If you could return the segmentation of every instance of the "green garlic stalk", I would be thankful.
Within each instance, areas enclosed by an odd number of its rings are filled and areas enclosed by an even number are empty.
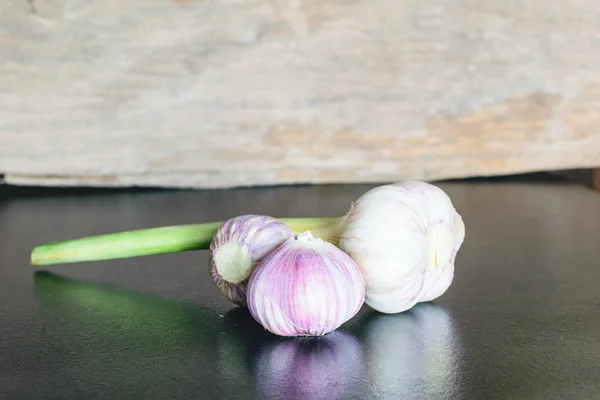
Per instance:
[[[225,221],[217,222],[161,227],[128,231],[85,237],[77,239],[43,244],[34,248],[31,254],[31,264],[38,266],[118,259],[160,254],[209,249],[212,240],[215,234]],[[339,227],[344,218],[278,218],[284,223],[295,233],[301,233],[307,231],[337,246],[339,245]]]

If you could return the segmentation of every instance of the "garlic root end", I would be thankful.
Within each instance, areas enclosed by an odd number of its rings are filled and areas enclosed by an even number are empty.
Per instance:
[[[234,242],[226,244],[219,248],[214,257],[215,268],[217,273],[225,280],[232,284],[236,284],[242,282],[248,278],[253,268],[253,261],[251,253],[247,247]]]

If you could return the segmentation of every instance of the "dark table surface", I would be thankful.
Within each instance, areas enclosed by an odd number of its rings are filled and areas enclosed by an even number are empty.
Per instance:
[[[600,399],[600,273],[598,241],[600,237],[600,195],[577,185],[555,182],[499,181],[445,182],[439,185],[450,195],[466,224],[466,240],[458,256],[455,280],[448,292],[437,300],[397,315],[380,315],[365,306],[357,316],[339,330],[319,340],[282,339],[267,333],[243,309],[235,308],[220,295],[207,273],[207,252],[201,251],[38,268],[29,265],[30,250],[40,243],[124,230],[219,220],[250,212],[279,216],[342,216],[349,204],[372,185],[198,191],[120,190],[93,193],[1,189],[0,219],[0,398],[5,399],[262,399],[443,399],[447,398],[574,399]]]

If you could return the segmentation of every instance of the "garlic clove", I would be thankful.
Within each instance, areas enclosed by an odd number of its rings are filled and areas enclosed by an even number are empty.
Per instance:
[[[282,336],[323,336],[336,329],[355,315],[364,303],[365,284],[359,268],[351,257],[332,244],[312,236],[310,232],[305,232],[289,238],[261,261],[251,275],[248,284],[248,307],[253,317],[270,332]]]
[[[340,237],[340,248],[350,255],[359,265],[366,282],[366,304],[378,311],[386,313],[395,313],[408,310],[418,302],[429,301],[441,296],[451,284],[454,276],[454,260],[464,238],[464,224],[448,196],[439,188],[426,182],[407,181],[377,187],[366,192],[353,204],[347,215]]]
[[[454,220],[454,230],[446,228],[443,234],[438,234],[433,238],[436,242],[434,246],[434,252],[435,266],[426,269],[424,288],[420,297],[420,302],[425,302],[434,300],[444,294],[452,283],[454,277],[456,256],[464,240],[465,234],[465,230],[464,223],[461,216],[456,214]]]
[[[258,262],[263,259],[266,255],[294,234],[291,229],[279,220],[269,216],[255,215],[250,214],[229,219],[219,228],[213,237],[209,249],[209,269],[213,281],[223,295],[235,304],[241,306],[247,306],[246,295],[248,278]]]
[[[445,225],[441,223],[435,223],[427,229],[425,236],[424,247],[426,268],[430,269],[443,267],[448,263],[452,255],[454,244],[453,232]]]

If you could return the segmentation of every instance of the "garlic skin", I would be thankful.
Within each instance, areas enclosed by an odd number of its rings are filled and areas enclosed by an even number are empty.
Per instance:
[[[225,297],[235,304],[243,307],[247,306],[246,295],[249,276],[259,261],[294,234],[286,224],[270,216],[256,215],[249,214],[235,217],[228,220],[218,228],[211,241],[209,248],[209,270],[214,283]]]
[[[340,248],[351,256],[361,268],[366,284],[365,304],[382,313],[396,313],[406,311],[418,303],[434,300],[446,292],[453,280],[455,258],[465,238],[465,225],[447,194],[439,188],[426,182],[405,181],[387,185],[379,186],[364,193],[352,206],[346,217],[340,236]]]
[[[319,238],[314,238],[310,232],[303,232],[286,240],[282,245],[269,254],[259,263],[249,279],[247,297],[248,307],[254,319],[270,332],[280,336],[323,336],[335,330],[354,316],[363,305],[365,294],[365,283],[359,268],[353,259],[334,245]]]

